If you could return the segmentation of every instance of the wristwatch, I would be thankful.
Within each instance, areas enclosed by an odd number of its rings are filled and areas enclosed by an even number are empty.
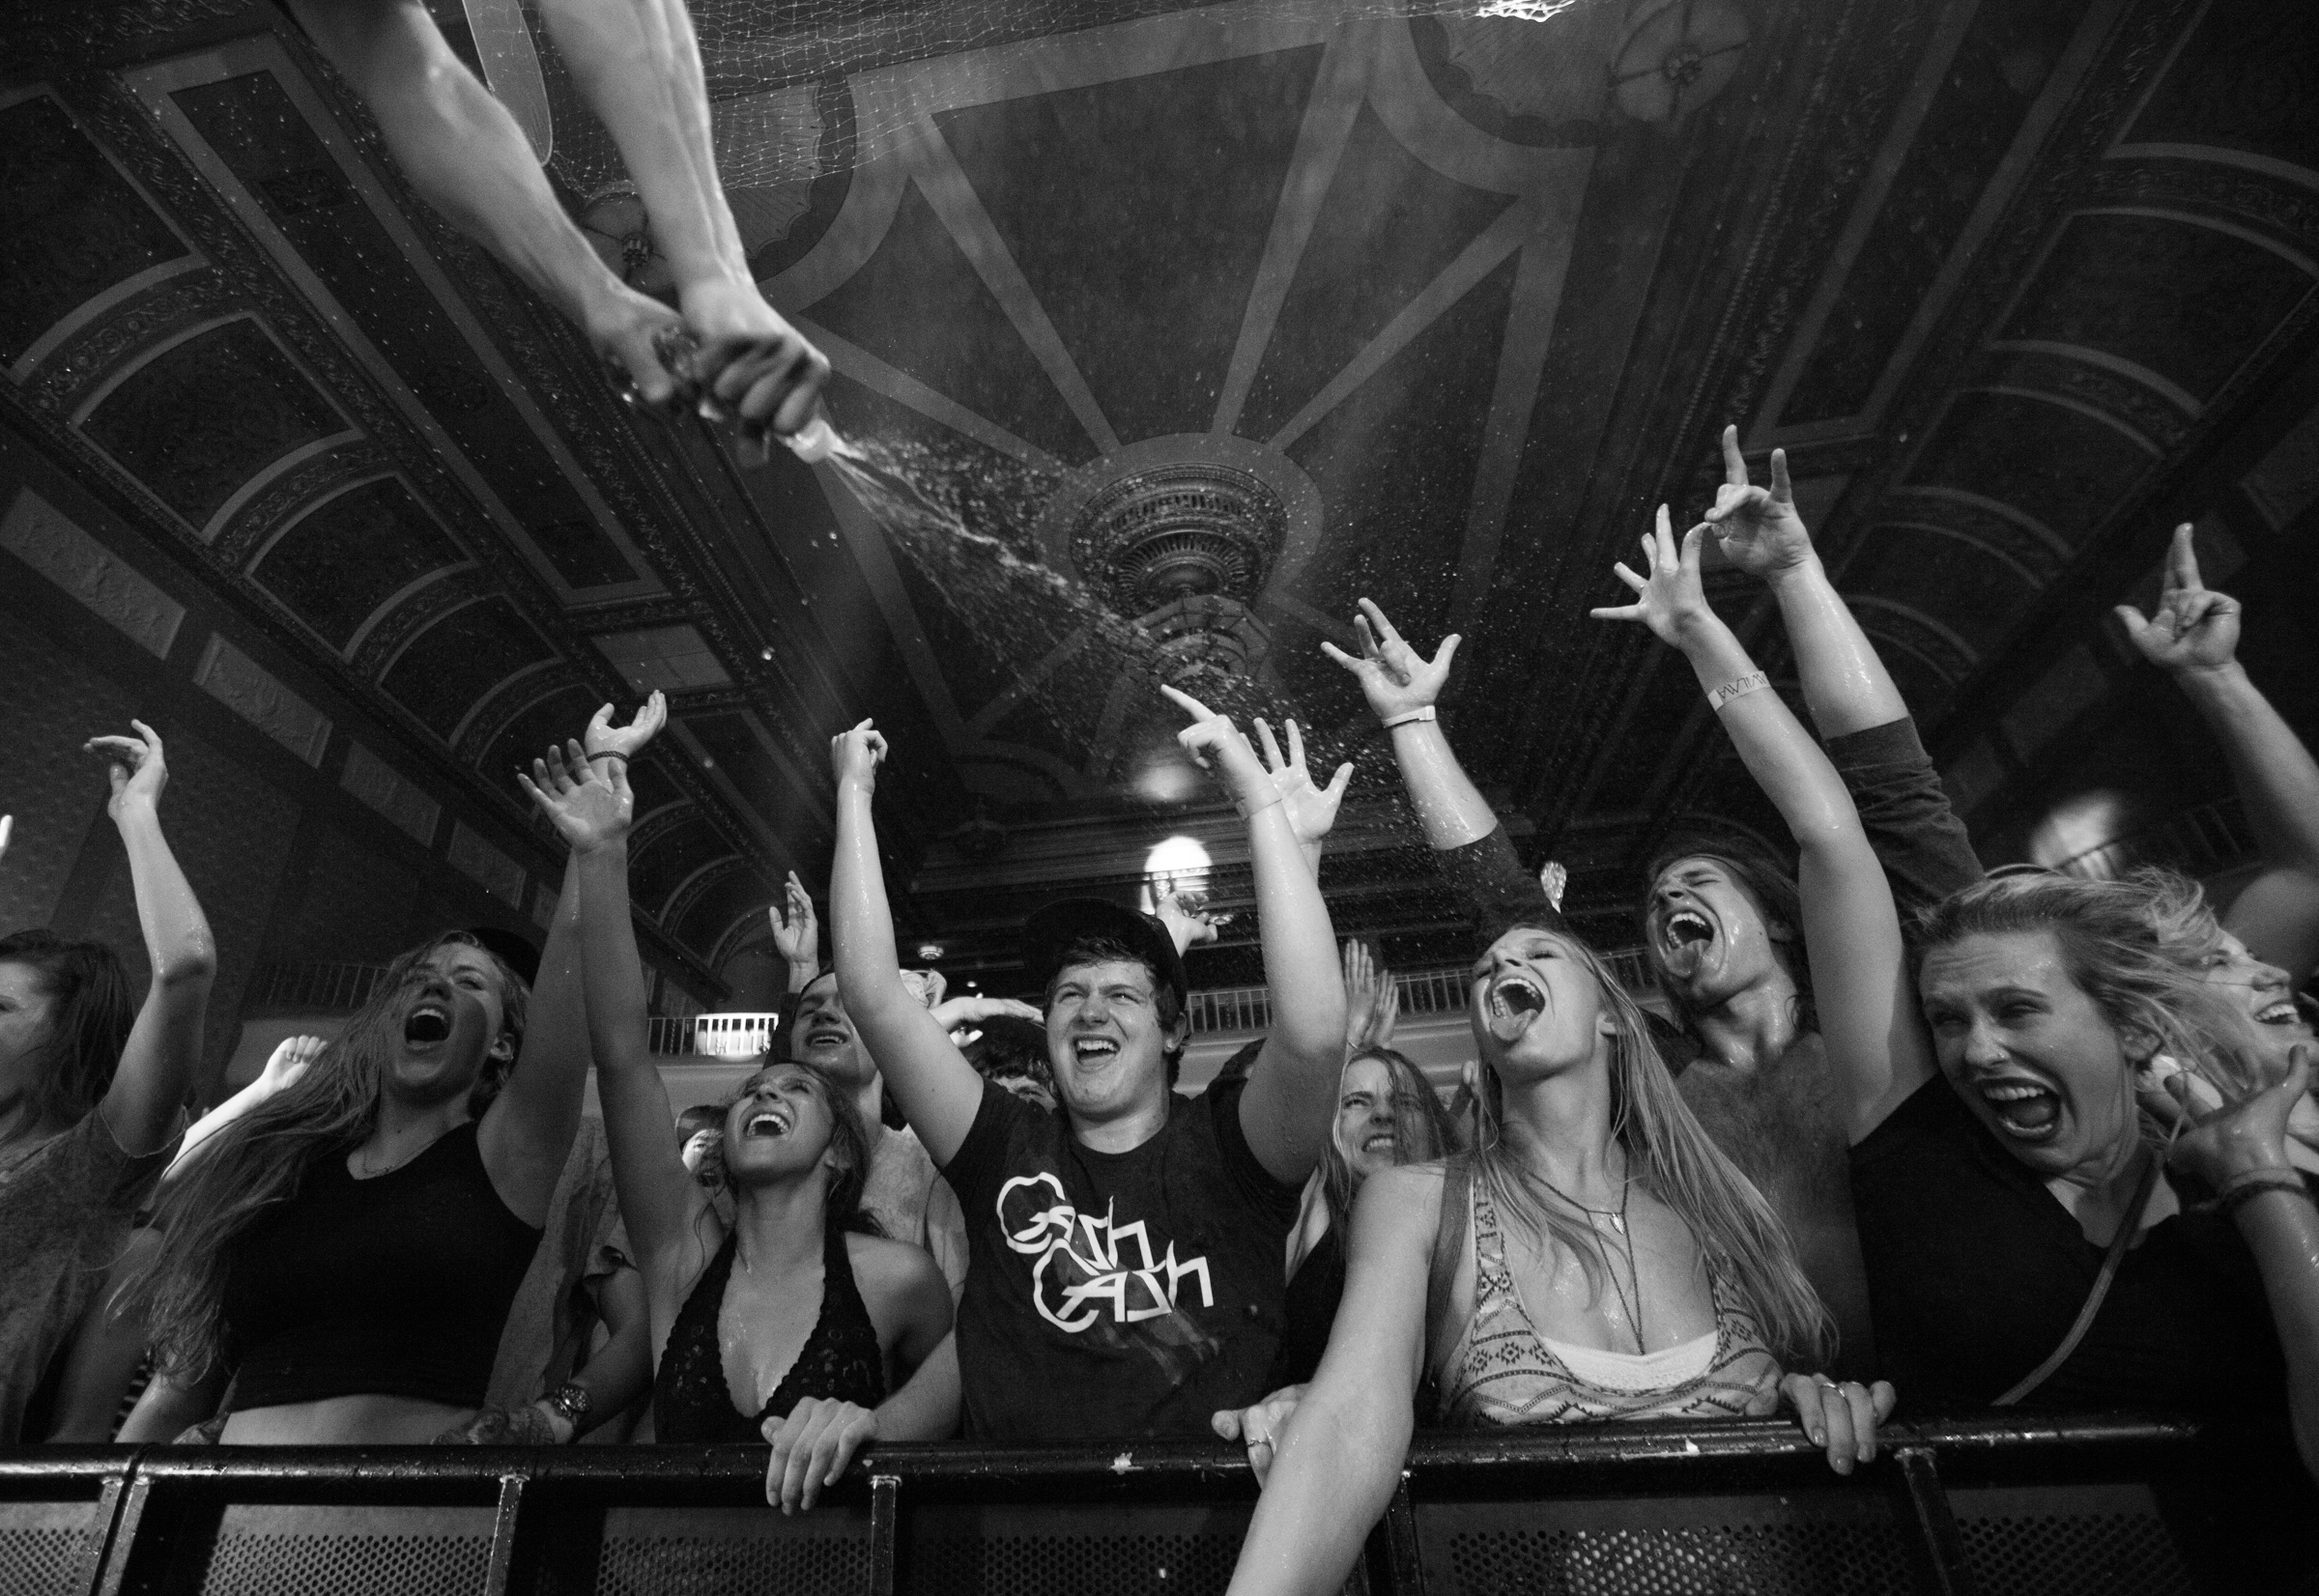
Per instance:
[[[541,1401],[570,1423],[575,1440],[585,1428],[592,1404],[589,1391],[579,1383],[567,1382],[548,1392]]]

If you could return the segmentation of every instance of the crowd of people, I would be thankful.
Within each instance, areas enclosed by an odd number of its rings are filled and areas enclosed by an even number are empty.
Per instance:
[[[2025,868],[1983,869],[1884,668],[1819,565],[1776,452],[1760,486],[1726,432],[1727,484],[1680,539],[1663,507],[1604,622],[1639,624],[1685,657],[1730,742],[1790,833],[1791,854],[1716,835],[1670,837],[1634,895],[1658,1013],[1572,928],[1457,759],[1438,717],[1458,640],[1422,654],[1363,600],[1357,654],[1324,644],[1375,711],[1445,881],[1472,922],[1471,1068],[1454,1105],[1394,1046],[1394,983],[1359,943],[1338,947],[1320,864],[1350,769],[1317,782],[1292,722],[1285,746],[1170,687],[1185,747],[1245,820],[1271,1026],[1198,1094],[1177,1089],[1189,1025],[1186,950],[1217,933],[1196,900],[1162,884],[1159,915],[1090,898],[1049,903],[1022,926],[1025,999],[957,997],[899,958],[873,805],[887,740],[868,720],[837,735],[827,970],[815,902],[794,875],[769,918],[790,988],[768,1053],[724,1103],[676,1116],[652,1055],[629,899],[630,764],[666,719],[657,694],[623,727],[606,710],[519,780],[569,853],[546,947],[451,928],[397,958],[336,1037],[292,1039],[247,1088],[186,1125],[215,958],[207,923],[162,835],[165,749],[153,728],[99,738],[152,968],[140,1007],[113,949],[26,929],[0,940],[0,1419],[5,1439],[253,1443],[769,1441],[768,1500],[804,1510],[871,1445],[949,1438],[1014,1444],[1214,1434],[1243,1445],[1263,1485],[1233,1589],[1334,1592],[1390,1496],[1415,1428],[1791,1416],[1840,1474],[1871,1459],[1895,1410],[2190,1408],[2281,1425],[2319,1470],[2319,1123],[2302,986],[2319,961],[2319,765],[2236,663],[2238,605],[2201,583],[2189,528],[2178,530],[2157,613],[2120,612],[2132,644],[2178,682],[2225,751],[2263,860],[2219,914],[2194,882],[2157,869],[2099,882]],[[1771,589],[1796,665],[1808,729],[1706,601],[1699,571],[1706,543]],[[603,1119],[581,1112],[592,1068]]]

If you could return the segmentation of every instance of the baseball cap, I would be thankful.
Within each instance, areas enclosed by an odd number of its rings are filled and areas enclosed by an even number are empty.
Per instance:
[[[1101,898],[1062,898],[1045,905],[1025,920],[1021,941],[1022,958],[1033,983],[1044,991],[1063,966],[1064,955],[1074,944],[1090,940],[1112,941],[1124,946],[1150,965],[1159,981],[1173,989],[1180,1010],[1188,999],[1188,978],[1172,935],[1160,919]]]

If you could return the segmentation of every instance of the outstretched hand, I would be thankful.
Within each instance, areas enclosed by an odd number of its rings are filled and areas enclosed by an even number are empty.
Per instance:
[[[612,720],[615,706],[610,702],[603,704],[591,718],[584,735],[586,754],[590,760],[612,755],[629,760],[642,752],[665,726],[667,718],[666,701],[662,692],[654,690],[625,727],[616,727]]]
[[[1227,714],[1214,711],[1197,699],[1173,687],[1162,685],[1160,692],[1194,719],[1193,724],[1178,733],[1179,744],[1200,768],[1217,775],[1248,815],[1281,798],[1281,793],[1246,737]]]
[[[888,744],[882,733],[875,730],[872,720],[867,719],[833,738],[830,746],[839,786],[855,784],[867,792],[874,790],[876,767],[884,761],[888,752]]]
[[[1378,966],[1367,945],[1358,939],[1349,939],[1344,943],[1342,964],[1347,1012],[1346,1045],[1348,1055],[1367,1048],[1389,1046],[1397,1021],[1399,1001],[1397,983],[1389,971]]]
[[[118,822],[129,808],[156,808],[168,778],[162,742],[157,733],[143,722],[131,720],[134,736],[101,735],[88,740],[83,749],[107,760],[111,794],[107,806],[107,814]]]
[[[616,763],[601,773],[591,768],[580,744],[573,739],[560,751],[551,745],[544,759],[535,759],[530,777],[518,771],[518,782],[571,847],[585,854],[624,841],[633,822],[633,797],[623,770]]]
[[[996,1017],[1012,1017],[1044,1025],[1045,1016],[1038,1008],[1018,999],[978,995],[965,995],[945,999],[931,1007],[930,1015],[947,1033],[968,1025],[976,1025]]]
[[[1725,556],[1736,567],[1759,580],[1767,580],[1783,571],[1801,567],[1814,556],[1810,536],[1794,501],[1784,451],[1774,448],[1769,459],[1770,488],[1752,485],[1734,426],[1727,425],[1721,439],[1727,481],[1718,488],[1715,505],[1704,514],[1703,522],[1713,529]]]
[[[817,962],[819,942],[817,919],[810,895],[794,869],[788,872],[784,894],[787,912],[786,918],[781,904],[769,905],[766,912],[775,944],[785,961],[792,967]]]
[[[1679,648],[1690,634],[1714,615],[1705,601],[1700,567],[1703,539],[1708,529],[1704,524],[1690,528],[1677,549],[1666,505],[1657,509],[1654,531],[1640,539],[1646,574],[1639,575],[1621,561],[1615,566],[1616,576],[1638,595],[1637,602],[1626,606],[1594,608],[1589,613],[1598,619],[1641,622],[1663,641]]]
[[[270,1056],[259,1076],[269,1095],[292,1085],[304,1073],[326,1045],[325,1038],[307,1035],[294,1035],[282,1040]]]
[[[2241,627],[2241,606],[2235,598],[2203,585],[2195,554],[2191,525],[2182,524],[2175,527],[2156,613],[2146,620],[2135,606],[2118,606],[2115,611],[2134,647],[2151,663],[2175,673],[2220,670],[2233,663]]]
[[[1168,929],[1180,955],[1195,946],[1217,942],[1222,928],[1234,916],[1210,910],[1205,893],[1179,883],[1171,877],[1161,877],[1151,883],[1156,914]]]
[[[2287,1070],[2277,1082],[2207,1112],[2199,1100],[2194,1078],[2181,1072],[2166,1076],[2162,1083],[2179,1128],[2165,1151],[2168,1162],[2192,1174],[2219,1192],[2230,1180],[2256,1172],[2289,1168],[2287,1118],[2308,1091],[2313,1077],[2314,1048],[2306,1042],[2291,1049]]]
[[[1328,787],[1317,786],[1307,767],[1301,732],[1296,720],[1285,721],[1289,754],[1285,761],[1269,723],[1260,717],[1255,722],[1265,762],[1284,802],[1290,822],[1301,845],[1320,843],[1331,829],[1355,766],[1349,761],[1340,764]]]
[[[1443,640],[1430,661],[1407,644],[1374,602],[1362,597],[1355,623],[1362,653],[1358,659],[1324,640],[1322,651],[1355,675],[1371,709],[1382,720],[1435,704],[1446,681],[1461,637],[1453,633]]]

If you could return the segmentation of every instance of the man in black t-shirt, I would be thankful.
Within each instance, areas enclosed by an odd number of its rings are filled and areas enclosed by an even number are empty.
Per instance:
[[[1285,1235],[1329,1134],[1343,1046],[1344,1004],[1332,928],[1301,843],[1344,787],[1315,788],[1298,756],[1269,769],[1228,719],[1166,689],[1197,721],[1181,738],[1195,758],[1219,770],[1246,820],[1274,1026],[1245,1079],[1193,1099],[1169,1091],[1170,1064],[1188,1037],[1186,975],[1175,943],[1159,920],[1096,900],[1068,900],[1040,911],[1026,926],[1026,963],[1044,983],[1047,1057],[1061,1107],[1045,1113],[984,1080],[902,985],[870,804],[883,739],[865,723],[832,744],[839,778],[838,841],[832,890],[835,957],[853,1016],[902,1108],[966,1211],[971,1263],[956,1328],[967,1437],[995,1442],[1209,1434],[1212,1413],[1256,1401],[1278,1340]]]

